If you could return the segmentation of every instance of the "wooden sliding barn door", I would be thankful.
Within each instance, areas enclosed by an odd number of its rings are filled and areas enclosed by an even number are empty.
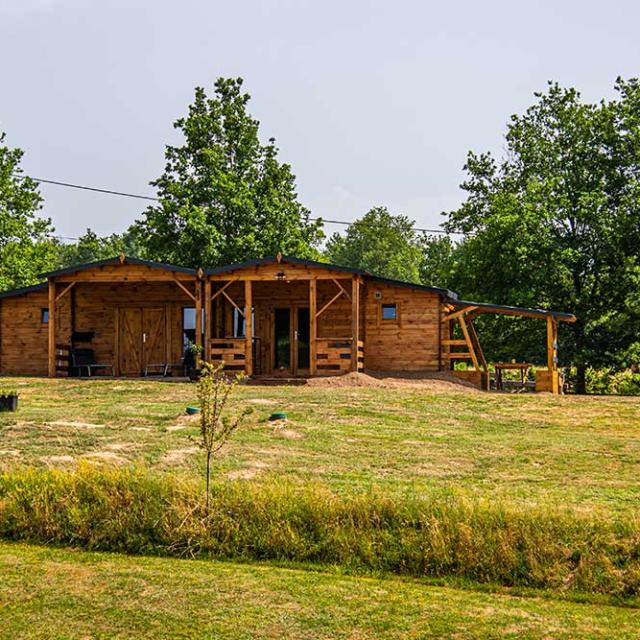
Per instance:
[[[143,374],[147,365],[165,363],[167,356],[167,337],[166,326],[167,310],[164,306],[156,308],[119,308],[118,337],[118,351],[117,358],[119,375],[126,376],[139,376]]]

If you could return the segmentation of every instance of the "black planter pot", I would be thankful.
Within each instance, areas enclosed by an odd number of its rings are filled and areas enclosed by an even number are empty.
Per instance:
[[[201,369],[197,368],[190,368],[189,371],[189,378],[192,382],[196,382],[200,379],[201,375]]]
[[[8,396],[0,396],[0,411],[8,411],[13,412],[17,411],[18,407],[18,395],[10,395]]]

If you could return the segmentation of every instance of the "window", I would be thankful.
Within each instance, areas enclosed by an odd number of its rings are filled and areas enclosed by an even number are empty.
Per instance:
[[[196,343],[196,312],[195,308],[183,308],[183,315],[182,319],[183,325],[183,341],[184,353],[186,353],[189,343]],[[202,310],[202,327],[204,327],[204,310]]]
[[[41,311],[41,323],[44,324],[48,324],[49,320],[49,309],[47,308],[42,308]]]
[[[236,308],[234,308],[233,313],[233,338],[241,338],[246,336],[246,325],[244,315]],[[255,311],[252,307],[252,325],[254,328],[254,334],[255,332]]]
[[[397,306],[394,302],[390,304],[381,304],[381,316],[382,320],[397,320],[398,315],[397,312]]]

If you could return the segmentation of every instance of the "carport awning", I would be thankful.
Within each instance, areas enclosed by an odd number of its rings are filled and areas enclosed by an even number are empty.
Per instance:
[[[576,321],[576,316],[569,313],[550,310],[502,305],[453,299],[450,299],[445,302],[449,307],[451,311],[455,311],[456,315],[461,312],[465,314],[473,312],[474,314],[489,313],[524,317],[541,318],[552,318],[558,321],[572,323]]]

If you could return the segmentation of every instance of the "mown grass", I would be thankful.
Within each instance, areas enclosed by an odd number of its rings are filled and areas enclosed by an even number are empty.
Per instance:
[[[321,480],[339,491],[359,490],[374,485],[394,493],[418,493],[454,486],[478,498],[538,505],[566,505],[586,511],[623,512],[635,510],[640,500],[640,402],[632,398],[572,397],[441,392],[407,386],[391,388],[247,387],[239,389],[238,403],[255,407],[253,417],[218,459],[213,473],[220,478],[247,478],[267,482],[276,477],[302,483],[312,479]],[[5,379],[20,391],[21,405],[18,414],[0,414],[0,470],[23,466],[68,467],[83,459],[113,465],[141,464],[163,473],[185,473],[200,477],[202,461],[192,439],[197,433],[197,421],[184,417],[184,407],[195,402],[195,387],[191,384],[138,381]],[[275,409],[287,411],[290,420],[282,429],[270,425],[265,418]]]
[[[200,483],[158,477],[141,470],[100,470],[88,466],[74,471],[15,471],[0,475],[0,539],[76,546],[96,550],[223,559],[266,560],[336,566],[353,573],[381,572],[418,577],[454,577],[474,582],[554,590],[568,593],[601,594],[636,605],[640,604],[640,521],[631,518],[599,519],[567,510],[525,509],[484,502],[471,502],[455,493],[438,492],[428,496],[392,496],[377,492],[339,494],[315,482],[302,487],[284,483],[220,483],[213,486],[210,510],[206,512]]]
[[[640,634],[640,617],[637,610],[532,597],[473,592],[397,579],[364,578],[262,565],[125,556],[114,554],[90,553],[13,544],[0,544],[0,637],[9,639],[108,638],[191,638],[240,640],[287,638],[292,640],[355,639],[497,638],[556,639],[637,638]]]

